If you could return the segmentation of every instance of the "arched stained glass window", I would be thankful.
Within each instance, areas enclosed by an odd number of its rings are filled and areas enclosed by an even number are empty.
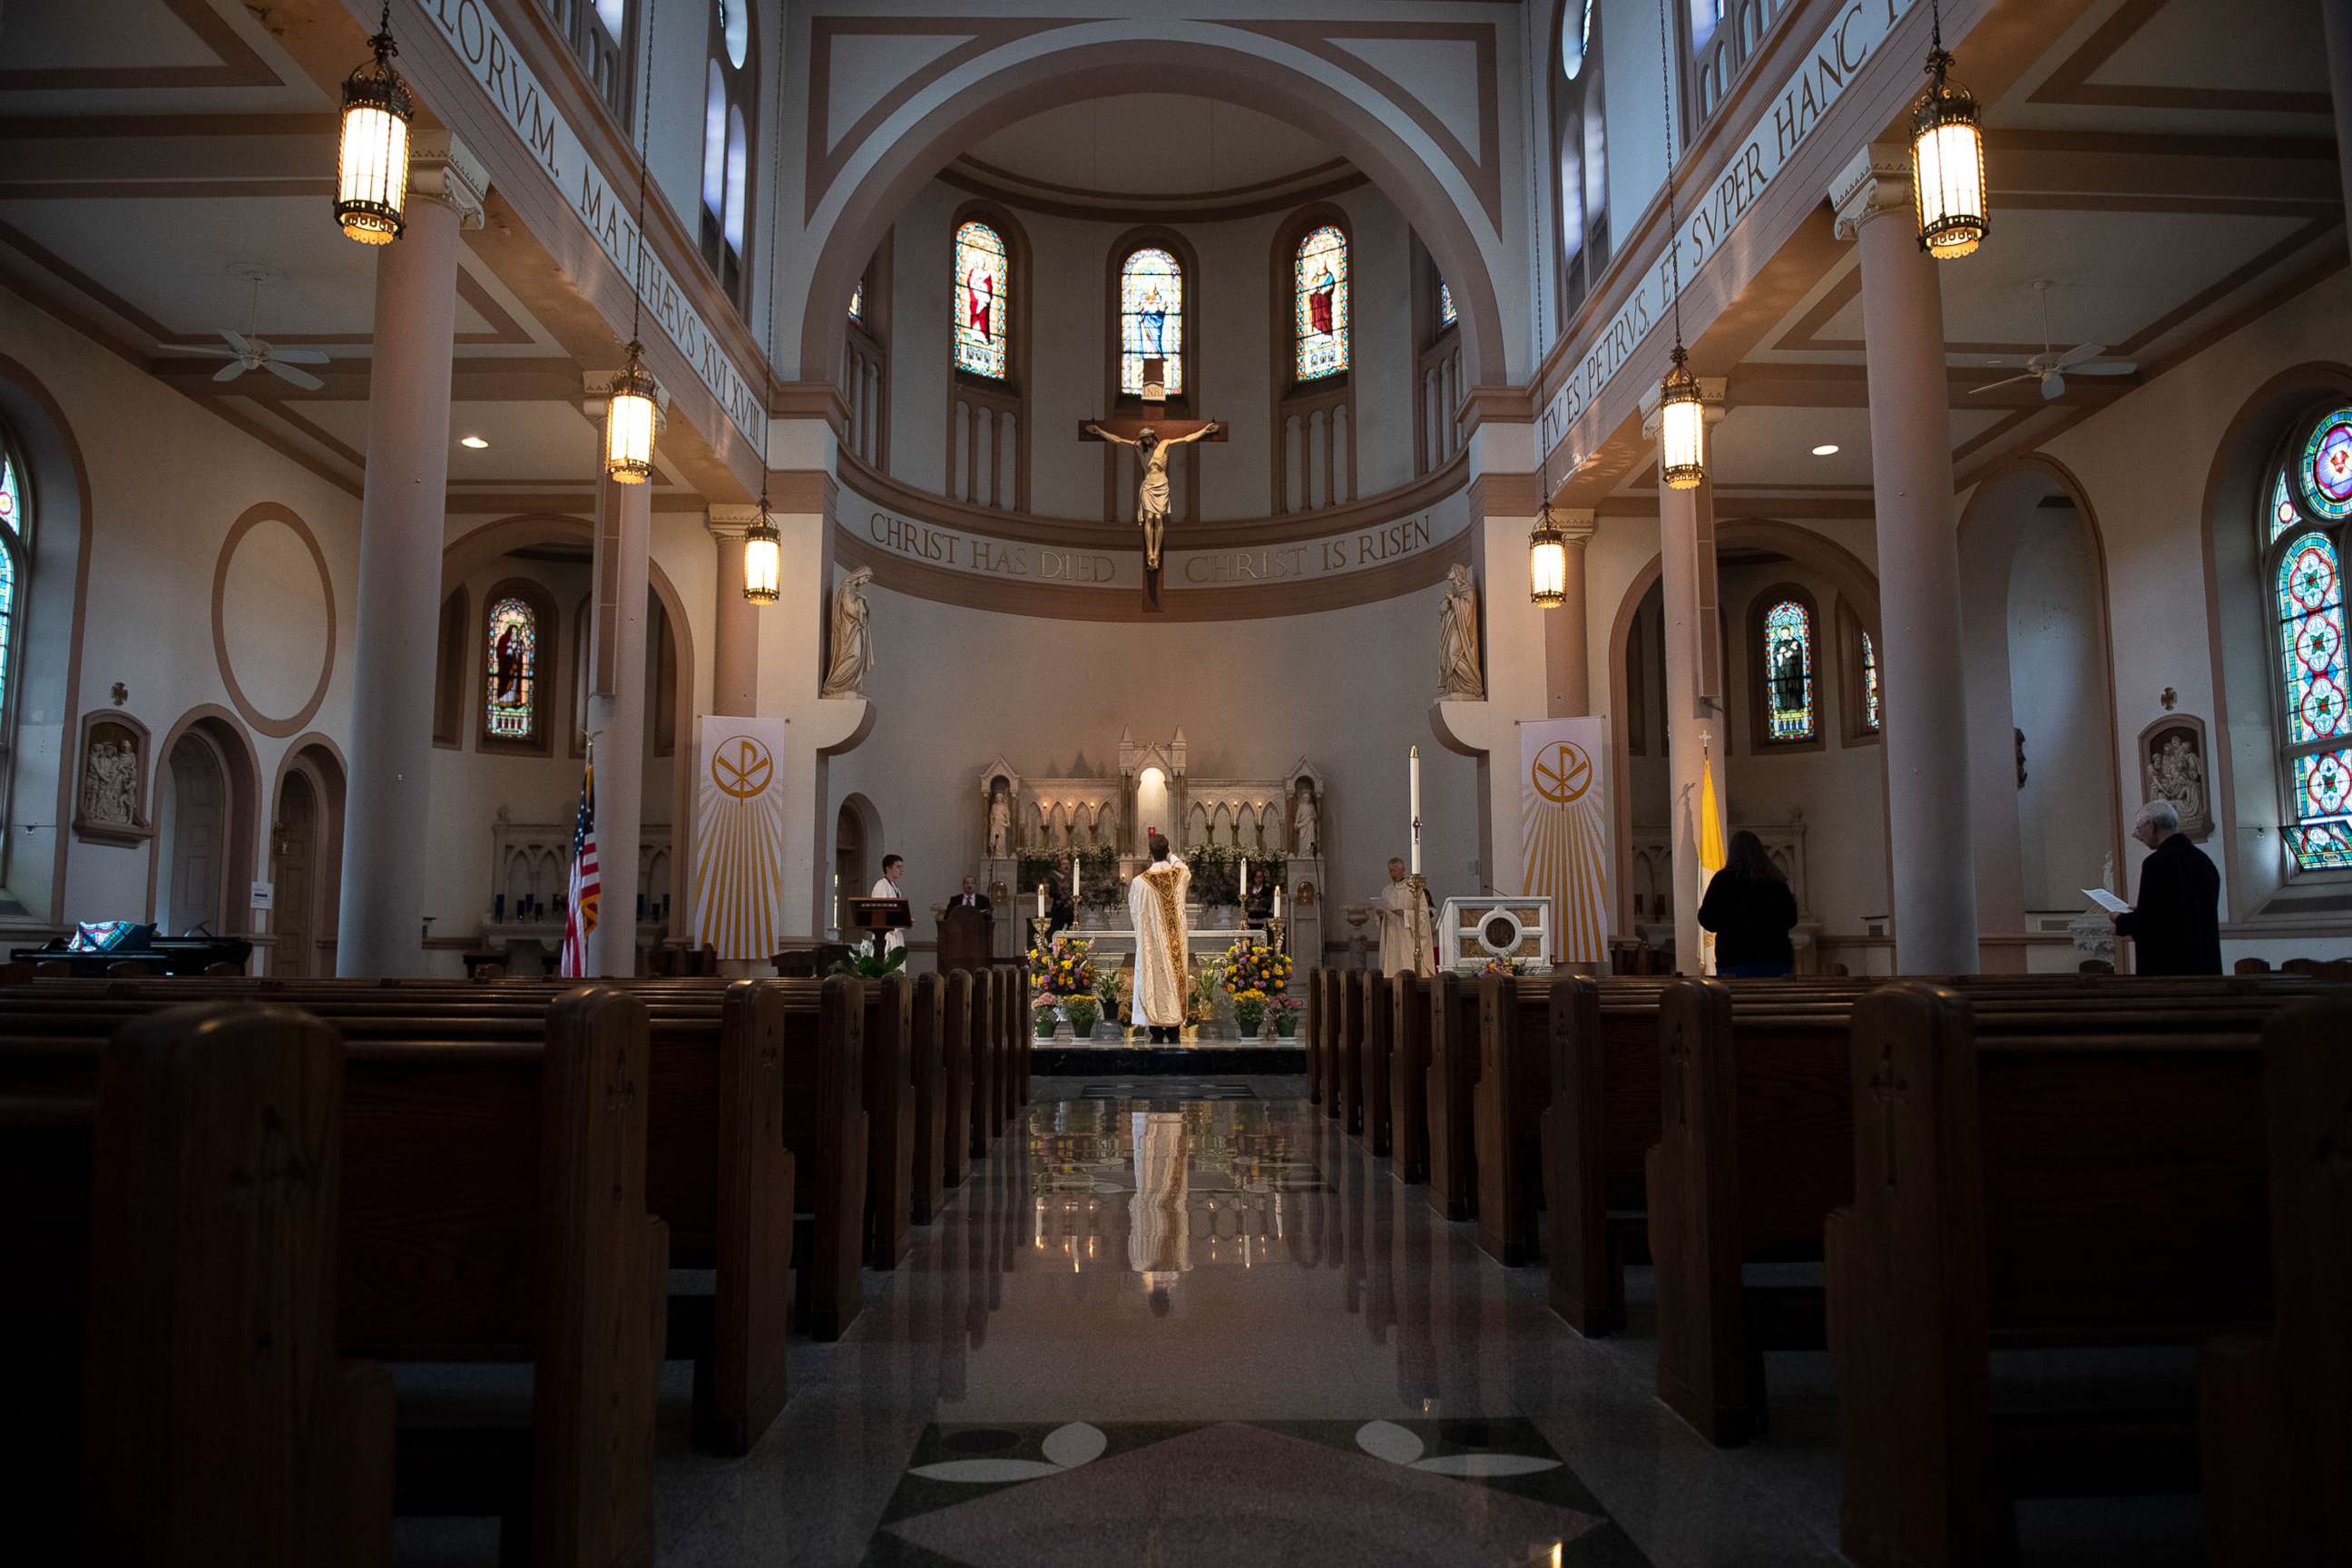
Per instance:
[[[2263,533],[2270,547],[2270,591],[2274,600],[2281,694],[2280,740],[2285,796],[2284,836],[2300,870],[2352,869],[2352,715],[2347,715],[2346,615],[2342,577],[2343,523],[2352,516],[2352,407],[2325,413],[2294,433],[2268,487]]]
[[[16,622],[18,606],[19,563],[29,542],[30,522],[25,480],[16,456],[0,434],[0,718],[5,718],[13,680],[13,656],[16,646]]]
[[[1171,398],[1184,393],[1184,272],[1180,263],[1167,249],[1146,246],[1129,253],[1120,268],[1121,394],[1134,395],[1143,392],[1145,360],[1156,357],[1165,361],[1164,388]]]
[[[534,741],[538,731],[540,634],[539,616],[532,605],[520,595],[509,595],[493,601],[487,619],[485,681],[485,732],[495,740]]]
[[[1764,739],[1770,742],[1812,741],[1816,733],[1812,617],[1807,606],[1794,598],[1783,598],[1772,604],[1763,617],[1760,653],[1765,710]]]
[[[1298,244],[1294,262],[1296,380],[1303,383],[1344,373],[1349,367],[1349,290],[1348,240],[1335,226],[1324,225],[1310,231]]]
[[[1458,312],[1449,284],[1441,278],[1438,282],[1438,316],[1441,328],[1453,326],[1458,321]]]
[[[1866,630],[1860,633],[1862,700],[1863,703],[1862,728],[1864,733],[1879,733],[1883,724],[1880,673],[1872,637]]]
[[[1011,280],[1009,252],[1002,236],[989,225],[974,220],[961,225],[954,237],[954,365],[961,371],[997,381],[1008,375]]]
[[[850,320],[863,326],[865,318],[863,279],[853,289],[848,306],[848,315]]]

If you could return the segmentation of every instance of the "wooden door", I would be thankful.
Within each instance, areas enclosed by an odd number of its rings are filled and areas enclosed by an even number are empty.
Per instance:
[[[313,973],[318,822],[317,797],[307,774],[296,770],[286,776],[272,847],[271,872],[276,901],[270,927],[278,938],[270,963],[273,973],[301,978]]]

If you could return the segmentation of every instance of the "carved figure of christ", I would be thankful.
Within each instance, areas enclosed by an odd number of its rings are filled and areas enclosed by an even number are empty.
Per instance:
[[[1166,418],[1163,374],[1164,362],[1156,357],[1145,360],[1142,418],[1083,421],[1079,432],[1081,440],[1098,440],[1137,448],[1139,472],[1136,520],[1144,535],[1147,575],[1156,574],[1160,565],[1171,499],[1166,466],[1172,448],[1203,440],[1224,441],[1225,429],[1219,422]]]

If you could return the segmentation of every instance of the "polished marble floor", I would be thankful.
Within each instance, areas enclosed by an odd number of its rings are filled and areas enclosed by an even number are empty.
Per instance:
[[[1718,1454],[1657,1404],[1643,1337],[1585,1342],[1546,1310],[1540,1269],[1506,1271],[1478,1253],[1470,1226],[1449,1226],[1305,1101],[1301,1079],[1213,1076],[1191,1080],[1039,1079],[1022,1137],[1003,1140],[893,1276],[870,1276],[867,1312],[839,1344],[799,1346],[788,1412],[751,1457],[730,1463],[691,1454],[679,1420],[667,1425],[659,1476],[661,1562],[681,1565],[1234,1564],[1786,1564],[1837,1563],[1828,1399],[1793,1389],[1773,1442]]]

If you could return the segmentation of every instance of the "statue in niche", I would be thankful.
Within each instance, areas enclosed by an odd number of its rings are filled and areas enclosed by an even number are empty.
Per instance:
[[[1003,791],[1000,788],[992,791],[988,810],[987,853],[990,858],[1003,858],[1009,853],[1011,814]]]
[[[874,667],[866,603],[863,590],[873,575],[871,568],[860,567],[847,575],[835,589],[831,611],[831,660],[819,694],[825,699],[861,696],[864,681]]]
[[[1486,693],[1480,668],[1477,595],[1466,565],[1457,563],[1448,570],[1450,582],[1441,611],[1440,699],[1484,701]]]
[[[85,763],[81,805],[82,820],[89,826],[135,826],[138,781],[138,761],[134,743],[127,739],[108,738],[94,739]]]
[[[2142,731],[2138,743],[2145,781],[2145,798],[2169,800],[2179,811],[2182,833],[2197,842],[2209,837],[2213,827],[2209,783],[2205,776],[2203,722],[2190,715],[2179,715],[2158,721]]]
[[[1300,857],[1311,858],[1318,854],[1319,832],[1318,809],[1312,787],[1303,781],[1299,785],[1294,824],[1292,852]]]

